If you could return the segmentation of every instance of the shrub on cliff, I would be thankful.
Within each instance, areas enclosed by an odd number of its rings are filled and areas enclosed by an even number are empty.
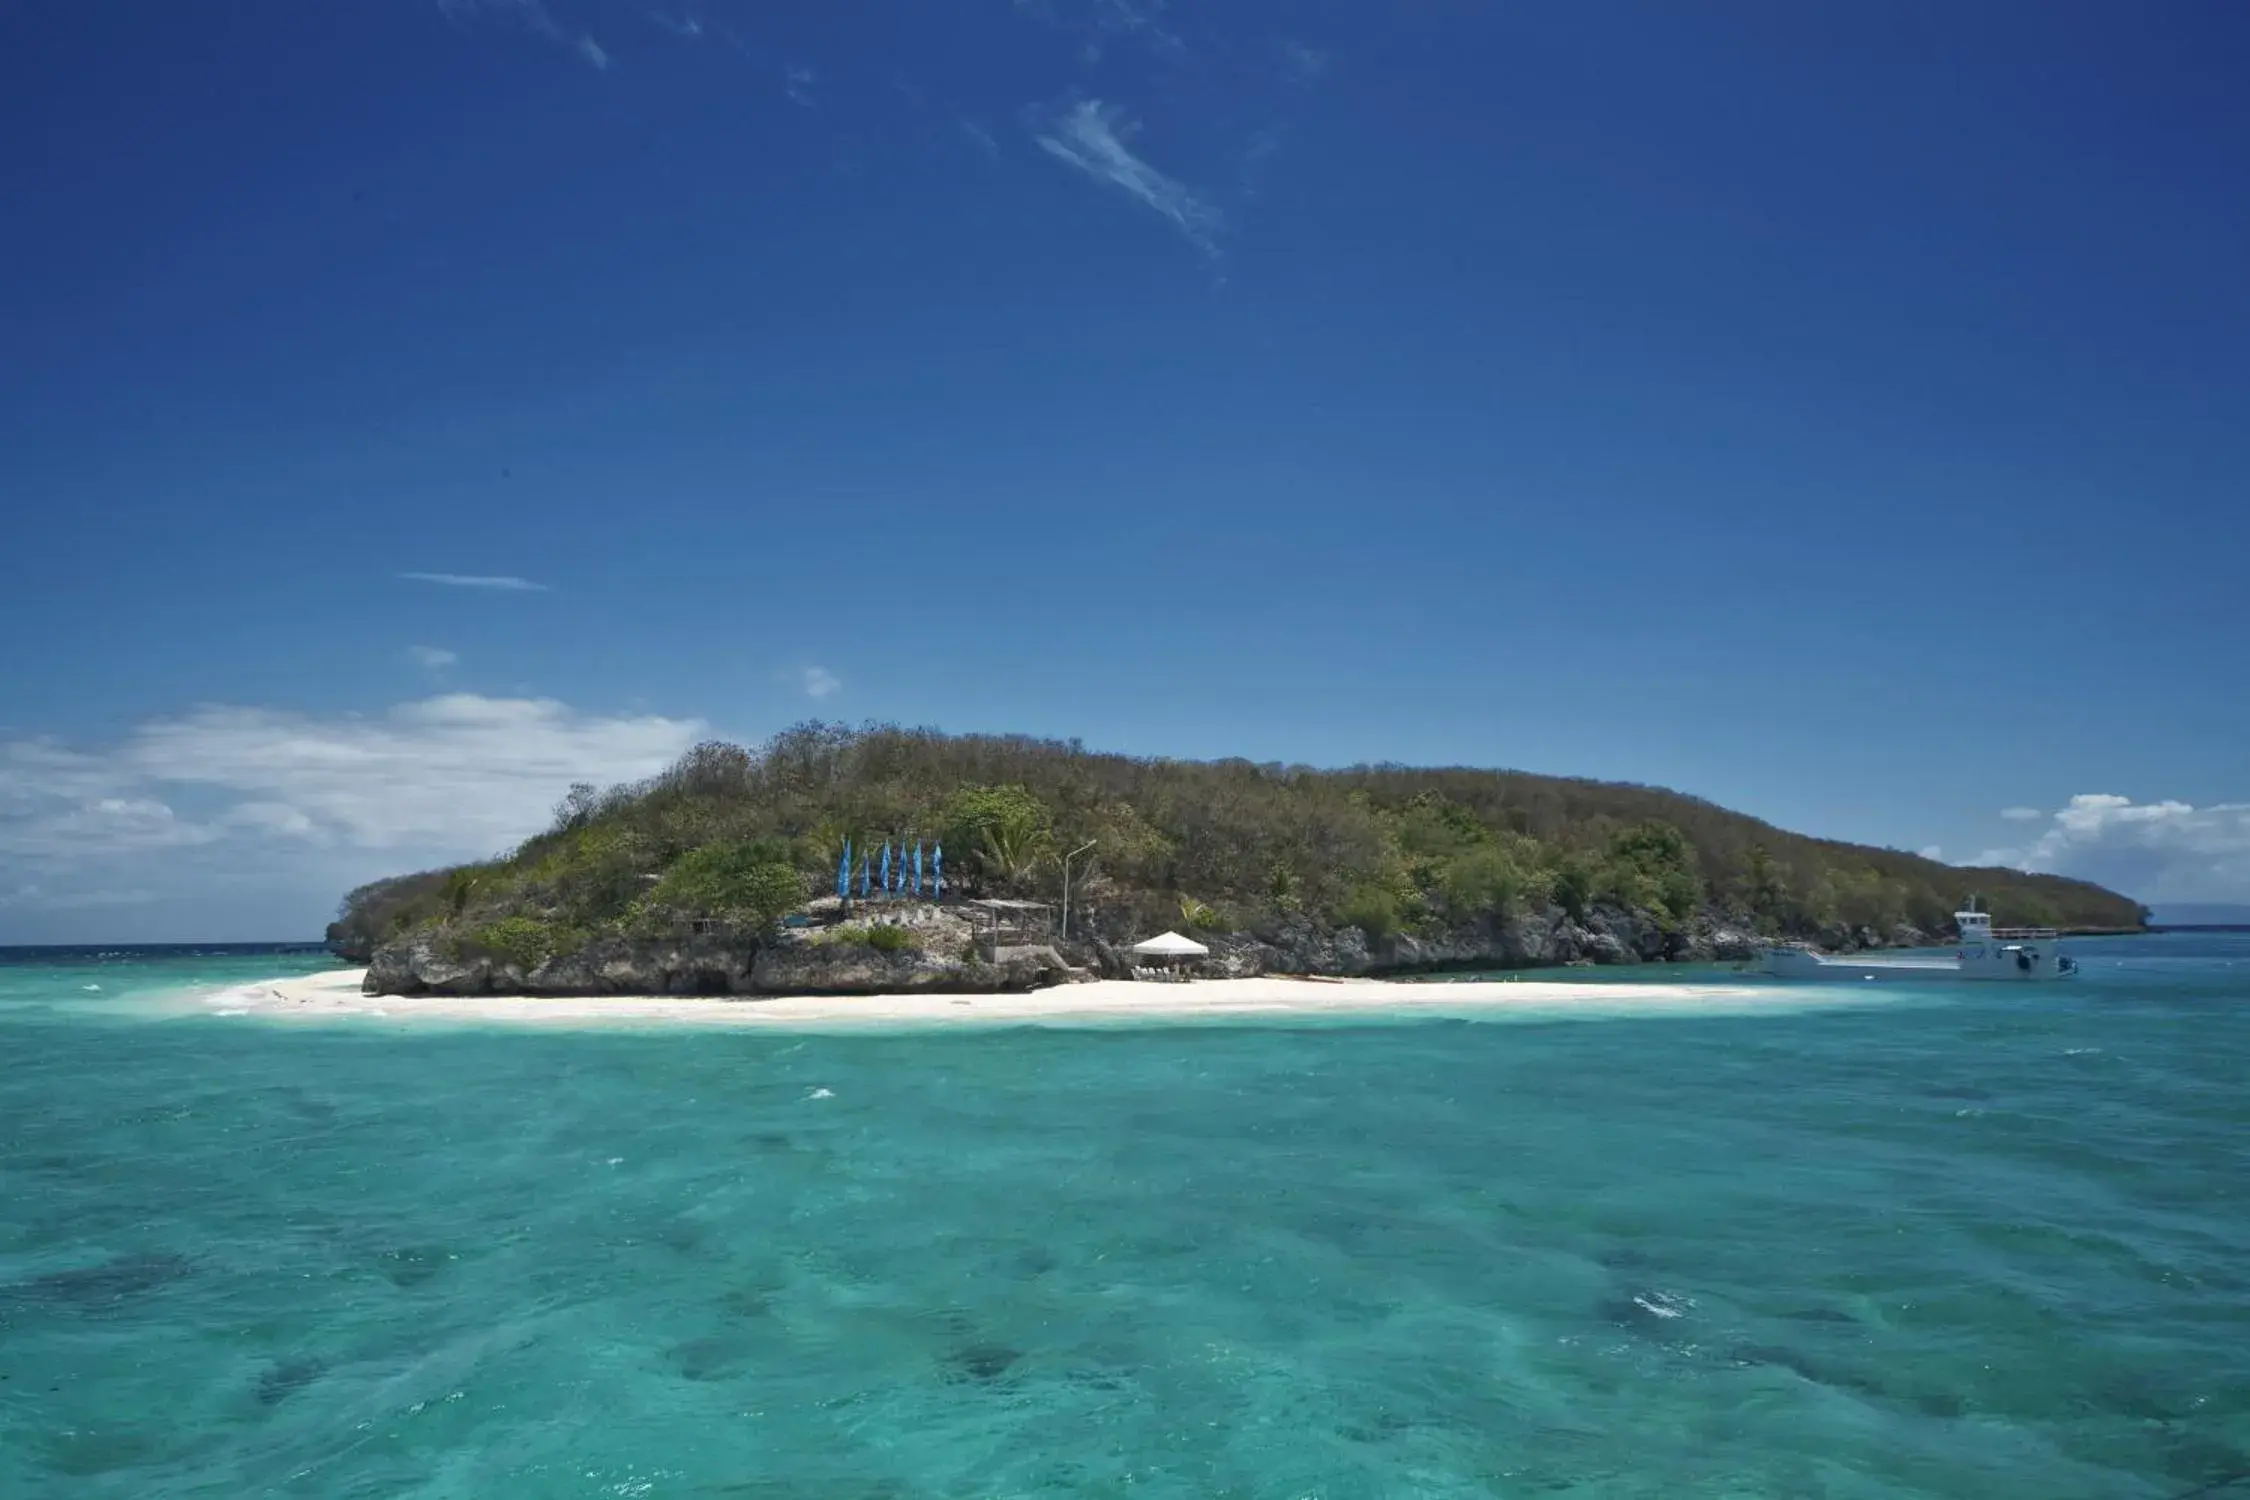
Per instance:
[[[1398,930],[1402,924],[1401,906],[1394,892],[1379,884],[1369,883],[1355,888],[1346,898],[1336,913],[1338,925],[1358,927],[1373,938],[1382,938]]]
[[[1596,894],[1626,908],[1654,913],[1681,927],[1690,922],[1703,901],[1703,887],[1694,852],[1679,829],[1668,823],[1649,821],[1618,831],[1609,839],[1595,884]]]
[[[1587,857],[1577,851],[1566,851],[1555,860],[1551,872],[1550,886],[1554,902],[1574,921],[1585,921],[1596,895],[1598,871]]]
[[[788,861],[788,849],[770,840],[747,840],[708,845],[685,853],[666,870],[649,895],[649,904],[695,915],[739,922],[762,929],[770,928],[806,899],[806,881]]]
[[[1021,785],[983,786],[963,786],[946,799],[941,817],[949,841],[959,856],[966,855],[981,871],[1007,886],[1019,885],[1053,849],[1053,817],[1046,805]]]
[[[893,923],[855,924],[840,925],[830,929],[820,939],[827,943],[863,945],[879,952],[894,953],[916,950],[923,946],[921,938],[909,929]]]
[[[1191,896],[1183,894],[1177,899],[1182,924],[1189,930],[1199,930],[1213,932],[1225,930],[1225,920],[1216,908]]]
[[[1519,852],[1490,842],[1455,855],[1434,870],[1434,888],[1447,914],[1463,919],[1484,915],[1508,916],[1533,905],[1544,905],[1553,881],[1550,873],[1524,859]]]
[[[574,950],[584,942],[587,935],[526,913],[503,917],[471,930],[457,944],[462,953],[484,953],[526,971],[534,969],[556,954]]]

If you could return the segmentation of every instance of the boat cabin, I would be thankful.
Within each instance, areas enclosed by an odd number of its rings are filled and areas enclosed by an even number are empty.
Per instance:
[[[2060,933],[2055,929],[2039,927],[1994,928],[1990,914],[1972,908],[1954,914],[1960,938],[1956,958],[1963,976],[1987,978],[2053,978],[2075,973],[2076,963],[2059,952]]]

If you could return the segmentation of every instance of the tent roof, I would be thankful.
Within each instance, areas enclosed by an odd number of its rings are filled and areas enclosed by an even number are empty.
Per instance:
[[[1135,945],[1129,950],[1137,955],[1171,957],[1194,957],[1207,956],[1210,951],[1207,946],[1174,932],[1169,931]]]

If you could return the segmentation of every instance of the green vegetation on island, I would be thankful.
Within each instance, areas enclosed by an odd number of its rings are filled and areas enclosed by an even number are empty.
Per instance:
[[[1214,934],[1357,928],[1375,942],[1557,912],[1579,922],[1598,908],[1626,911],[1669,932],[1720,923],[1783,938],[1943,931],[1971,891],[2005,924],[2130,930],[2145,917],[2135,901],[2082,881],[2006,870],[1952,868],[1909,853],[1808,838],[1669,790],[1504,771],[1376,766],[1329,770],[1242,761],[1192,762],[1093,753],[1074,742],[811,723],[783,732],[759,750],[705,743],[650,781],[606,790],[574,787],[547,830],[495,860],[378,881],[348,895],[329,940],[354,958],[411,934],[528,969],[601,938],[654,939],[692,928],[756,939],[833,883],[845,838],[943,840],[949,895],[1055,899],[1062,851],[1095,845],[1073,865],[1072,899],[1089,929],[1121,933],[1179,926]],[[913,937],[882,924],[831,928],[824,940],[897,948]]]

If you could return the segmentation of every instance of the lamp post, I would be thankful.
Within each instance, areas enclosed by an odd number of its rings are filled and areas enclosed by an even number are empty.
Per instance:
[[[1083,845],[1065,855],[1062,862],[1062,884],[1061,937],[1067,940],[1069,915],[1070,865],[1072,860],[1095,847],[1098,840],[1090,840]]]

